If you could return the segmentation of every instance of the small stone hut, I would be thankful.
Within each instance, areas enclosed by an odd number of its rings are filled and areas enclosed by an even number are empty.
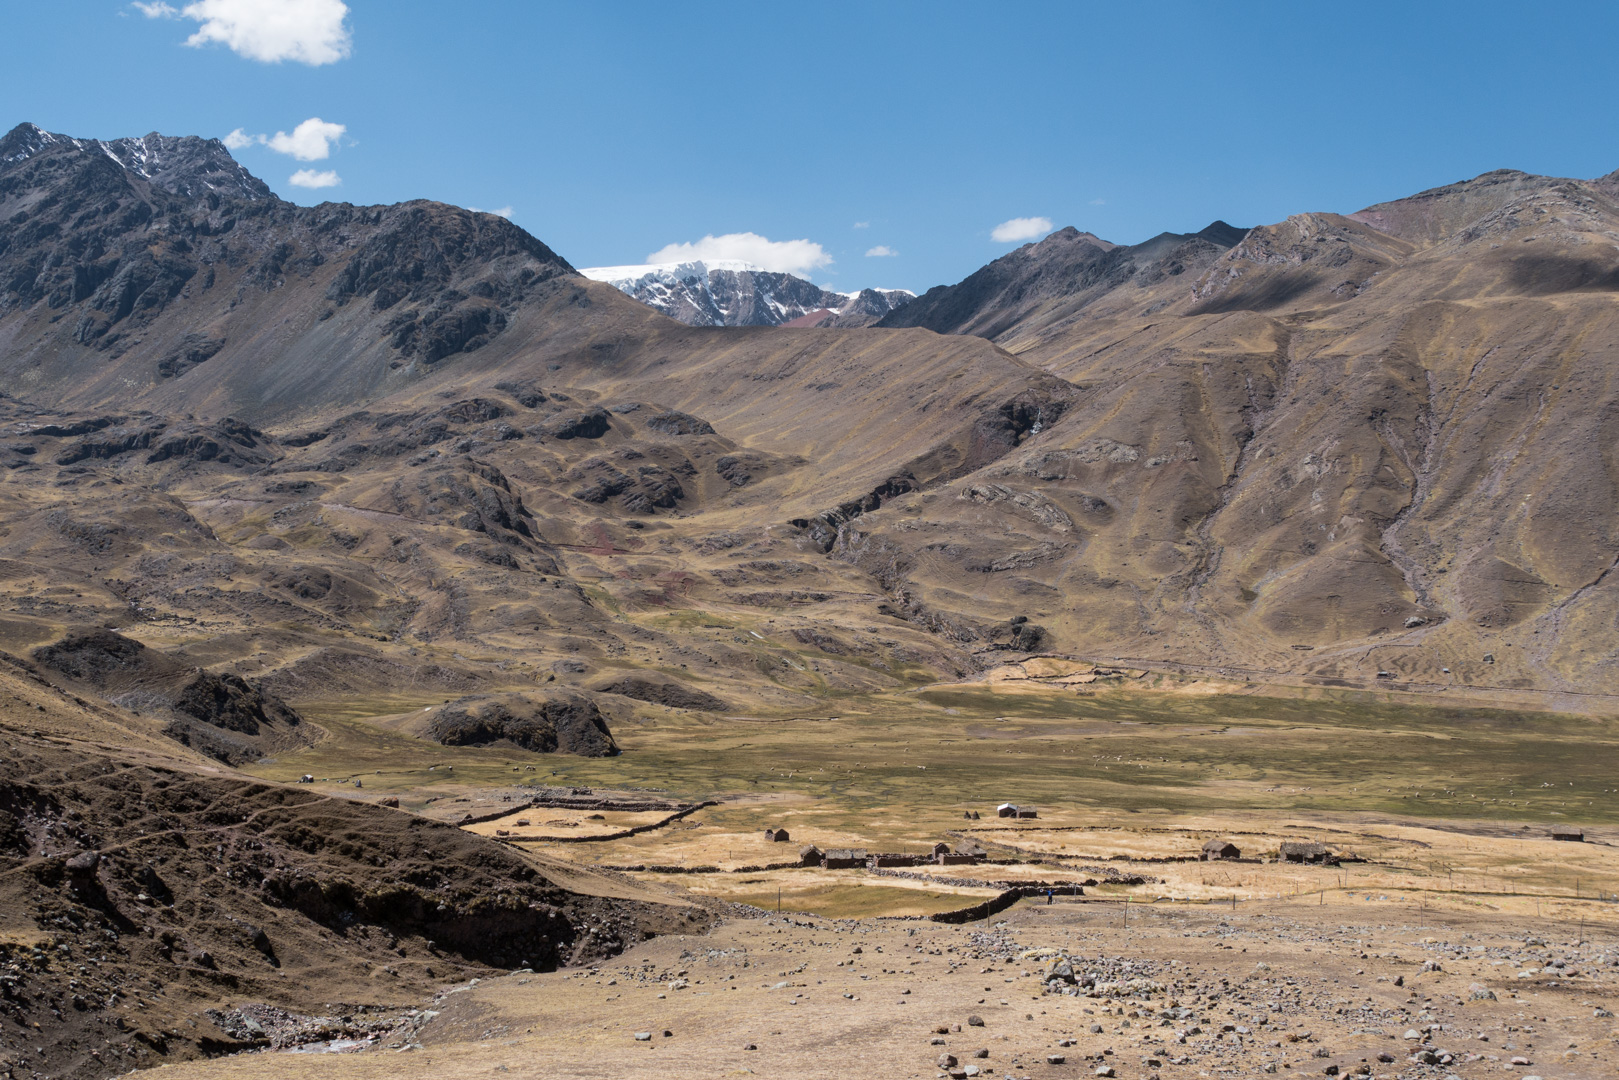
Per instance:
[[[802,847],[799,853],[800,866],[817,866],[822,865],[824,858],[823,852],[813,844]]]
[[[852,868],[860,868],[866,866],[868,859],[868,852],[864,849],[828,849],[823,856],[822,867],[829,869]]]
[[[1015,804],[1007,803],[1002,803],[997,808],[997,816],[1001,818],[1015,818],[1018,814],[1018,808]]]
[[[1549,829],[1549,834],[1552,840],[1570,842],[1584,842],[1584,835],[1582,830],[1577,827],[1568,825],[1554,825]]]
[[[947,852],[934,855],[936,863],[942,866],[967,865],[975,865],[981,860],[982,856],[973,853],[961,852]]]
[[[1286,862],[1323,864],[1330,861],[1330,854],[1325,846],[1316,842],[1289,841],[1281,844],[1280,849],[1281,859]]]
[[[949,853],[951,849],[947,843],[939,842],[932,847],[932,855],[937,856]]]
[[[776,842],[786,842],[791,839],[788,831],[784,828],[767,828],[764,832],[764,837],[767,841]]]
[[[1033,819],[1038,817],[1036,808],[1029,806],[1020,806],[1016,808],[1015,817],[1019,819]]]
[[[1240,849],[1233,843],[1228,840],[1210,839],[1201,847],[1201,859],[1205,861],[1212,861],[1224,859],[1238,859],[1241,855]]]

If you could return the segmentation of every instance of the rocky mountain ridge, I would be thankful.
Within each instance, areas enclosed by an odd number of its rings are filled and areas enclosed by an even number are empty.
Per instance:
[[[973,672],[1005,653],[1038,649],[1351,686],[1396,682],[1569,694],[1619,686],[1605,622],[1619,607],[1607,571],[1619,557],[1606,419],[1616,327],[1617,183],[1497,173],[1349,215],[1315,212],[1245,231],[1219,225],[1122,247],[1067,229],[891,313],[934,328],[794,329],[682,325],[587,277],[508,221],[439,205],[292,207],[273,199],[175,195],[86,143],[21,134],[0,174],[0,371],[6,379],[0,446],[14,617],[1,628],[20,655],[78,626],[134,614],[152,628],[194,619],[219,628],[195,664],[254,677],[293,706],[313,685],[363,688],[420,669],[460,696],[488,688],[467,647],[521,670],[563,662],[557,689],[597,695],[599,666],[689,666],[673,678],[726,703],[787,702],[823,683],[857,692]],[[770,635],[732,637],[623,621],[674,608],[703,612],[700,628],[768,612]],[[36,596],[65,574],[74,596],[42,605]]]
[[[24,124],[0,139],[0,219],[6,223],[0,254],[0,318],[7,326],[0,366],[12,388],[43,383],[82,393],[129,393],[131,372],[106,362],[141,357],[139,384],[149,393],[205,364],[261,367],[285,345],[260,333],[268,310],[282,307],[288,287],[299,290],[295,319],[328,350],[305,371],[330,391],[361,396],[400,369],[421,370],[453,354],[473,352],[501,333],[526,296],[556,278],[574,276],[570,265],[505,219],[421,201],[376,209],[329,203],[305,209],[282,201],[233,161],[219,141],[154,135],[105,143],[54,135]],[[363,373],[330,362],[364,347],[380,362]],[[261,398],[277,391],[263,384],[255,390]]]
[[[204,198],[209,195],[253,200],[274,198],[268,186],[237,163],[221,141],[193,136],[171,137],[154,132],[142,137],[128,137],[105,141],[92,139],[84,140],[48,132],[30,123],[23,123],[0,138],[0,165],[10,169],[49,149],[70,147],[79,153],[102,154],[125,171],[159,191],[188,198]]]
[[[1122,286],[1149,287],[1167,279],[1202,271],[1241,240],[1247,231],[1218,220],[1195,234],[1162,233],[1138,245],[1120,246],[1069,226],[997,259],[954,286],[937,286],[903,309],[885,315],[876,325],[925,327],[939,333],[967,333],[993,339],[1068,319]]]

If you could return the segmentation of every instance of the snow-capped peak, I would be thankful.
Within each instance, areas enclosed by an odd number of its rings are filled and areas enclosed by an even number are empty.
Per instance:
[[[580,271],[585,277],[606,283],[672,317],[689,324],[715,326],[778,325],[799,320],[811,313],[820,313],[836,325],[865,325],[914,297],[903,289],[844,293],[822,288],[794,275],[766,270],[740,260],[706,260],[676,263],[591,267]]]
[[[627,281],[634,282],[650,277],[669,280],[684,280],[688,278],[706,278],[711,271],[763,273],[761,267],[739,260],[710,260],[678,263],[646,264],[587,268],[579,272],[588,278],[615,284]]]

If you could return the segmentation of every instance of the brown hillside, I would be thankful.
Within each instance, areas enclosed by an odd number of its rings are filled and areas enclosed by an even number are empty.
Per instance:
[[[10,222],[0,359],[15,396],[5,402],[6,642],[21,651],[55,641],[68,626],[110,624],[201,667],[251,678],[294,704],[402,686],[452,698],[555,680],[584,694],[647,667],[734,708],[960,676],[1012,649],[1244,668],[1321,679],[1569,690],[1609,689],[1612,530],[1604,421],[1614,343],[1614,185],[1498,173],[1349,216],[1312,213],[1246,232],[1221,225],[1124,249],[1066,230],[893,315],[994,337],[900,329],[687,328],[573,272],[564,260],[502,219],[437,205],[293,208],[241,179],[235,194],[194,198],[184,177],[229,173],[222,147],[175,139],[172,166],[144,176],[82,146],[24,127],[7,136],[0,219]]]
[[[1618,556],[1613,509],[1611,369],[1619,358],[1619,212],[1611,185],[1499,172],[1344,217],[1314,213],[1255,230],[1192,279],[1122,285],[1089,303],[1078,317],[1021,323],[995,338],[1080,389],[1060,425],[980,475],[1011,494],[941,494],[924,513],[933,526],[976,537],[953,558],[919,557],[882,513],[864,521],[850,552],[885,550],[887,562],[916,560],[906,578],[916,595],[943,606],[991,550],[1003,560],[974,593],[1002,609],[1057,621],[1057,638],[1078,651],[1370,680],[1382,670],[1418,683],[1611,690],[1612,565]],[[1072,523],[1041,524],[1027,508],[1051,499]]]

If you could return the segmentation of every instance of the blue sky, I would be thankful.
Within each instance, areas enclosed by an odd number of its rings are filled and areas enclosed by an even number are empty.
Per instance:
[[[235,153],[285,198],[380,203],[420,197],[503,210],[579,267],[640,262],[657,250],[735,233],[809,245],[755,248],[835,287],[926,287],[958,280],[1051,221],[1125,243],[1222,219],[1249,226],[1307,210],[1346,211],[1501,167],[1590,178],[1619,168],[1612,49],[1619,36],[1619,4],[1289,4],[875,3],[870,4],[429,2],[418,0],[178,0],[143,11],[111,0],[11,1],[0,5],[0,35],[9,43],[0,73],[1,128],[26,119],[68,135],[103,137],[148,133],[263,136]],[[297,171],[341,182],[318,190],[289,184]]]

